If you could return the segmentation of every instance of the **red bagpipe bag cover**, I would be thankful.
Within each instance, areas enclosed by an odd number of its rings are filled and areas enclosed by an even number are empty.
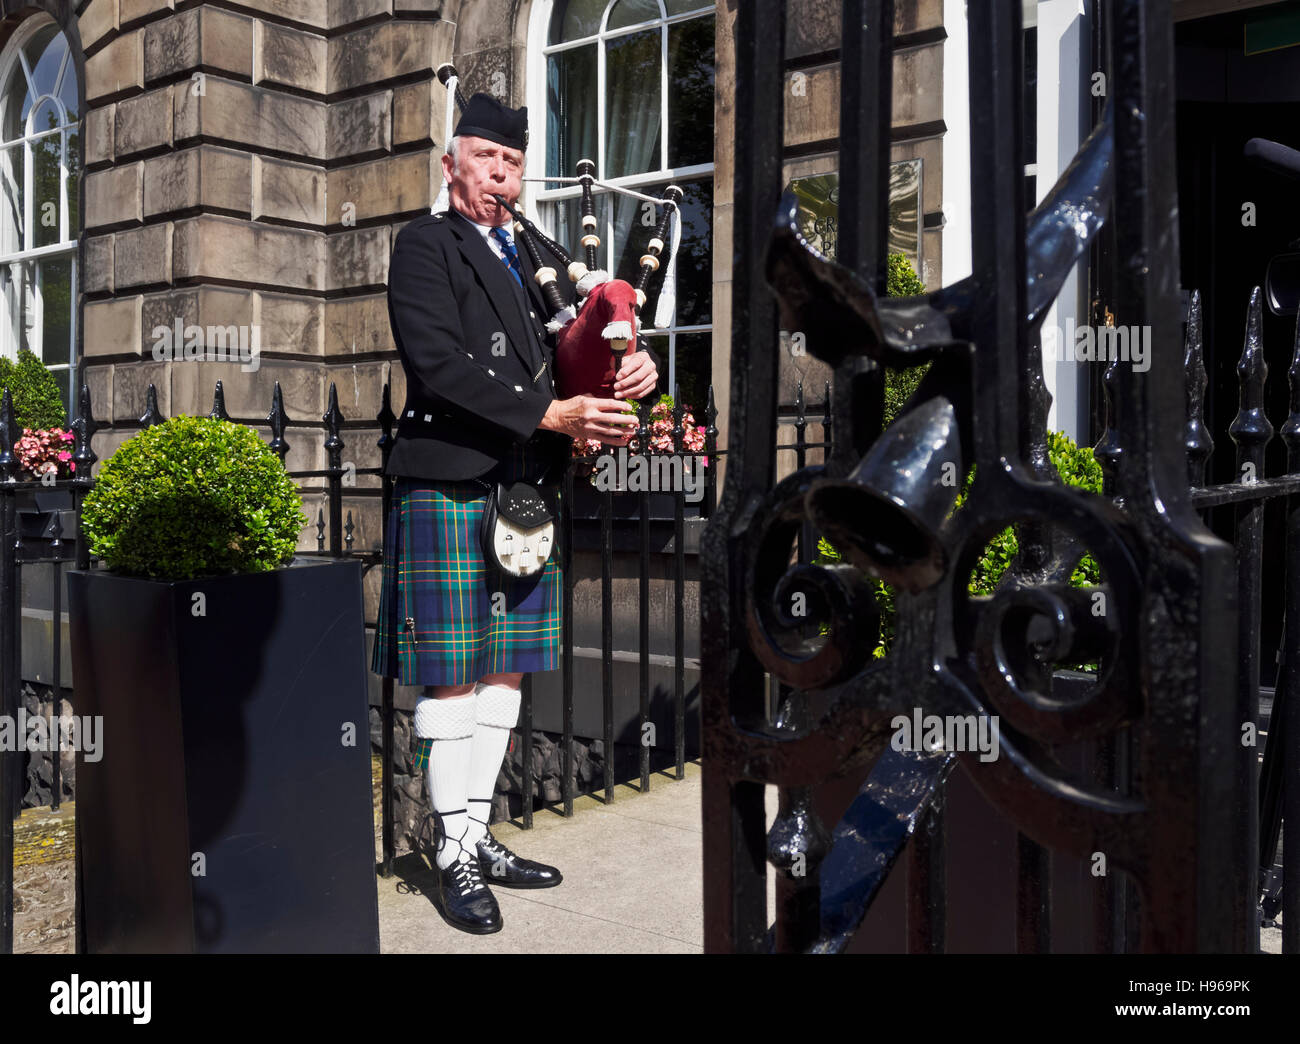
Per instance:
[[[632,286],[624,280],[610,280],[595,287],[588,295],[575,318],[557,334],[556,363],[556,383],[559,396],[564,399],[583,394],[612,398],[614,380],[623,355],[636,350],[636,294]],[[614,338],[626,339],[626,351],[618,356],[613,355]]]

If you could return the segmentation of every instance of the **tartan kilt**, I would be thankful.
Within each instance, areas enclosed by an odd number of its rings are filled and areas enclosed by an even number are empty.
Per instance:
[[[528,673],[558,669],[560,656],[562,575],[558,547],[539,576],[528,578],[504,577],[486,570],[479,540],[479,525],[486,502],[486,489],[476,482],[397,478],[394,483],[384,549],[380,598],[371,670],[406,685],[465,685],[494,673]],[[518,448],[500,470],[501,481],[529,480],[537,475],[540,458],[531,444]],[[504,594],[504,613],[493,614],[494,595]]]

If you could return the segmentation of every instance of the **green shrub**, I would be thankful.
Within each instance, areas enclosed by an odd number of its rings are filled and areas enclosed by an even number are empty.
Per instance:
[[[67,427],[67,415],[58,381],[35,354],[25,348],[19,351],[17,363],[0,358],[0,389],[7,388],[11,393],[16,423],[21,428],[36,430]]]
[[[114,573],[170,581],[186,580],[204,576],[270,571],[292,559],[300,531],[309,521],[301,509],[301,498],[279,459],[254,429],[222,420],[180,416],[144,430],[121,445],[105,463],[84,502],[83,523],[91,551]]]
[[[886,368],[884,416],[884,426],[891,424],[921,382],[929,368],[928,363],[921,366],[902,369]],[[924,285],[904,254],[896,253],[888,255],[888,263],[886,297],[916,296],[925,293]]]
[[[924,285],[905,255],[898,253],[893,253],[888,256],[887,273],[886,296],[893,297],[915,296],[925,293]]]

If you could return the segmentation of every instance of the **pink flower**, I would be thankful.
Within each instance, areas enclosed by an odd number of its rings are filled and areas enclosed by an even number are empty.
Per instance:
[[[71,460],[71,453],[63,447],[74,438],[72,432],[57,428],[34,430],[27,428],[15,446],[22,470],[28,477],[35,478],[52,473],[57,477],[70,475],[74,469]]]

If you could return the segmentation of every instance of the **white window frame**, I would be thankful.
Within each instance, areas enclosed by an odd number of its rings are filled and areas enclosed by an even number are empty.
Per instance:
[[[714,181],[715,162],[669,168],[668,163],[668,26],[716,14],[716,6],[706,0],[701,0],[695,10],[668,16],[663,0],[658,0],[661,17],[610,31],[607,27],[609,16],[616,0],[608,1],[597,33],[555,45],[549,45],[549,28],[555,5],[554,0],[540,0],[534,6],[528,33],[528,54],[541,56],[533,68],[526,69],[527,98],[530,142],[541,142],[526,155],[526,177],[545,177],[548,115],[546,90],[548,59],[556,53],[597,44],[597,138],[597,178],[610,184],[632,188],[664,183],[708,179]],[[660,150],[660,169],[645,173],[605,179],[605,150],[606,41],[654,28],[661,29]],[[549,187],[534,183],[524,186],[542,227],[551,231],[556,227],[557,203],[581,197],[580,186]],[[712,332],[713,324],[680,325],[675,321],[662,330],[645,325],[642,330],[644,337],[666,338],[667,351],[659,354],[668,361],[667,387],[670,395],[676,387],[676,335]],[[601,263],[611,272],[615,271],[614,212],[612,205],[601,238]],[[705,403],[689,403],[696,411],[703,411]],[[577,245],[561,244],[575,252]],[[597,188],[597,196],[607,193]],[[575,176],[570,170],[562,175]]]
[[[1036,192],[1035,206],[1046,197],[1092,128],[1083,122],[1092,71],[1081,64],[1080,42],[1090,39],[1095,0],[1037,0],[1034,11],[1037,28],[1037,154],[1035,158]],[[1071,270],[1043,320],[1044,382],[1052,398],[1048,421],[1049,430],[1062,430],[1082,444],[1088,437],[1088,368],[1076,362],[1050,357],[1065,331],[1090,322],[1086,293],[1087,254]]]
[[[24,206],[22,242],[18,250],[0,252],[0,266],[32,262],[36,275],[32,289],[31,307],[34,320],[30,342],[33,352],[42,360],[44,332],[43,261],[67,259],[70,263],[69,362],[45,365],[53,373],[64,372],[69,404],[76,402],[74,384],[77,365],[78,292],[79,278],[77,254],[79,229],[69,229],[68,184],[68,134],[81,128],[82,120],[71,121],[59,93],[65,77],[77,75],[70,41],[52,18],[34,14],[18,26],[0,56],[0,91],[6,89],[15,67],[20,65],[30,88],[34,74],[23,50],[35,34],[53,24],[67,45],[52,93],[36,96],[28,113],[22,137],[0,141],[0,177],[9,183],[13,177],[8,162],[9,150],[21,144],[23,148],[24,176]],[[34,175],[33,148],[38,142],[56,135],[60,137],[59,206],[59,242],[40,247],[34,247],[35,233],[33,179]],[[0,350],[6,358],[16,362],[19,346],[13,334],[15,322],[7,298],[0,293]],[[52,100],[59,114],[59,128],[33,133],[32,120],[47,100]],[[10,98],[0,93],[0,128],[4,125]],[[7,234],[2,241],[19,238]]]

